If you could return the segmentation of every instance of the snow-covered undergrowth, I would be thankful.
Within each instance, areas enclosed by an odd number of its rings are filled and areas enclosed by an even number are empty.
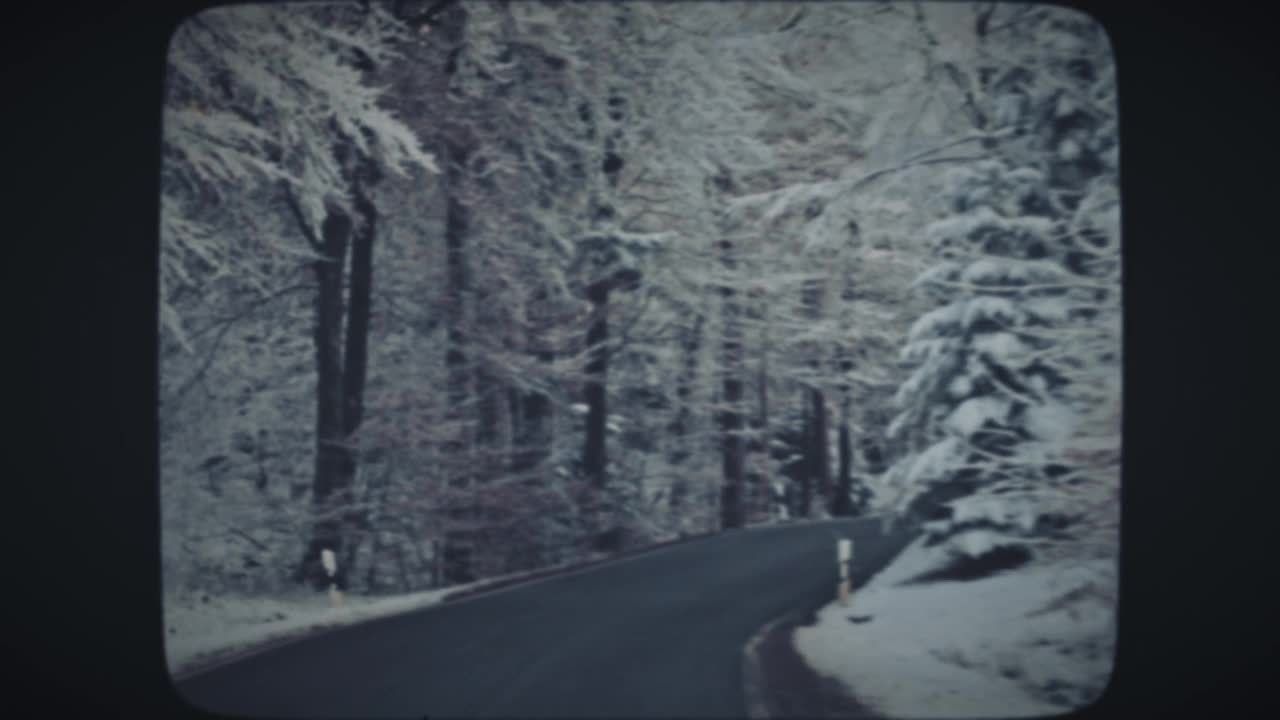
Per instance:
[[[796,629],[794,645],[816,671],[840,680],[860,702],[887,718],[1004,717],[1059,714],[1087,705],[1101,695],[1111,674],[1114,642],[1114,561],[1093,557],[1041,559],[975,580],[916,581],[952,564],[965,542],[989,545],[998,541],[987,534],[969,539],[958,536],[956,542],[930,546],[921,537],[862,588],[855,590],[847,607],[834,603],[820,610],[816,625]]]
[[[253,597],[222,595],[172,595],[165,598],[164,608],[167,661],[171,674],[178,675],[198,668],[219,658],[270,643],[376,618],[389,616],[433,605],[464,586],[380,598],[348,597],[341,607],[332,607],[328,595],[321,593],[274,597]]]

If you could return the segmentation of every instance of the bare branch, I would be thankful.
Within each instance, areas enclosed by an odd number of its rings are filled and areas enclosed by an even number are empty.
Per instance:
[[[300,284],[287,287],[257,299],[250,305],[242,310],[237,312],[232,315],[216,319],[213,323],[194,332],[190,336],[191,340],[201,337],[215,328],[221,327],[245,318],[260,309],[265,305],[288,294],[301,290],[314,289],[314,284]]]
[[[234,323],[225,323],[214,340],[213,345],[208,352],[204,361],[194,375],[187,380],[175,393],[173,402],[176,404],[189,390],[197,381],[201,381],[211,364],[223,340]]]
[[[920,152],[906,159],[904,162],[909,163],[916,162],[930,155],[964,144],[994,139],[999,139],[1013,134],[1015,128],[1006,128],[990,133],[977,133],[952,141],[931,149]]]
[[[280,181],[285,201],[294,217],[301,232],[312,249],[318,253],[323,253],[323,247],[315,231],[306,220],[305,214],[293,191],[291,185],[286,181]]]
[[[224,528],[233,534],[245,540],[262,552],[270,552],[270,548],[244,531],[224,523]]]
[[[929,158],[908,162],[892,167],[880,169],[858,179],[849,186],[850,190],[855,189],[885,175],[909,169],[918,166],[936,164],[960,162],[977,162],[989,158],[983,154],[975,156],[955,156],[939,158]]]

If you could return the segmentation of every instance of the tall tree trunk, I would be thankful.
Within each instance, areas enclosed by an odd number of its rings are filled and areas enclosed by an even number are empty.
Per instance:
[[[326,549],[341,557],[342,547],[341,521],[338,514],[349,488],[344,485],[347,458],[342,359],[343,299],[343,274],[352,223],[351,218],[338,208],[330,207],[322,224],[318,247],[324,259],[314,261],[313,268],[317,279],[316,320],[314,334],[317,374],[316,448],[312,498],[315,515],[311,536],[295,575],[297,581],[310,583],[318,589],[327,586],[330,581],[321,561],[322,551]],[[345,567],[339,567],[336,582],[345,586]]]
[[[506,393],[506,402],[508,406],[508,417],[510,421],[508,436],[510,443],[507,450],[508,470],[512,473],[518,473],[524,468],[525,458],[525,450],[524,443],[527,435],[524,407],[524,394],[516,387],[508,387]]]
[[[739,311],[734,288],[726,283],[720,289],[722,300],[723,410],[721,418],[723,479],[721,503],[721,528],[725,529],[741,527],[744,521],[743,504],[744,479],[743,414],[740,406],[743,397],[741,328],[739,321]],[[722,263],[729,271],[735,267],[732,242],[722,239],[721,244]]]
[[[608,339],[608,317],[610,293],[619,284],[619,276],[615,275],[594,282],[587,288],[587,295],[592,307],[592,323],[588,330],[587,344],[590,355],[586,368],[587,380],[584,393],[588,411],[583,457],[583,472],[591,487],[602,488],[607,484],[607,404],[608,356],[605,344]],[[604,230],[616,215],[614,198],[621,172],[625,164],[620,148],[616,147],[615,138],[623,137],[620,129],[605,135],[600,170],[605,180],[604,196],[592,200],[592,225],[595,230]],[[625,120],[625,99],[611,88],[608,103],[611,109],[601,121],[605,125],[620,126]]]
[[[373,275],[373,249],[377,231],[377,211],[368,195],[365,180],[376,181],[376,169],[371,161],[366,161],[361,169],[365,174],[354,183],[354,207],[361,221],[352,234],[351,265],[343,369],[343,433],[348,446],[343,458],[342,483],[345,502],[349,508],[355,500],[351,494],[354,488],[358,459],[353,436],[362,424],[368,360],[368,343]],[[344,578],[349,578],[355,570],[356,553],[363,538],[370,530],[366,510],[349,510],[344,529],[345,551],[339,556]]]
[[[675,439],[669,461],[673,464],[683,463],[690,455],[686,434],[691,431],[692,411],[692,392],[695,385],[698,366],[698,356],[700,351],[703,317],[699,314],[695,319],[693,325],[684,329],[681,345],[684,357],[684,365],[677,381],[676,393],[678,406],[669,428],[670,435]],[[678,504],[677,498],[673,493],[672,502],[673,507]]]
[[[806,499],[805,515],[812,511],[811,504],[815,495],[825,508],[830,495],[830,474],[825,399],[820,387],[816,384],[822,376],[821,347],[810,348],[809,365],[812,371],[815,384],[806,391],[802,406],[806,420],[802,443],[803,465],[806,484],[803,494]],[[806,282],[802,289],[802,303],[813,322],[819,322],[823,317],[825,284],[820,278]]]
[[[606,482],[606,435],[607,411],[606,396],[608,361],[605,344],[608,339],[607,319],[609,296],[609,286],[603,280],[592,285],[588,290],[588,298],[592,305],[592,320],[587,336],[589,359],[585,369],[587,378],[584,394],[588,410],[587,414],[582,466],[584,476],[593,487],[603,488]]]
[[[849,409],[850,401],[847,392],[842,399],[838,433],[838,474],[836,494],[831,505],[831,514],[839,516],[849,515],[854,512],[851,501],[852,483],[852,449],[849,425]]]
[[[769,363],[769,311],[767,302],[762,304],[760,313],[763,327],[759,367],[757,375],[758,423],[758,446],[760,474],[756,479],[757,491],[757,505],[754,510],[762,517],[770,517],[774,514],[773,510],[774,502],[772,478],[768,477],[769,460],[771,456],[771,434],[768,395]]]
[[[519,401],[519,409],[521,417],[520,429],[517,444],[520,449],[513,469],[519,472],[527,471],[536,467],[548,457],[551,447],[551,431],[550,422],[551,406],[550,399],[545,393],[534,391],[520,394]]]
[[[478,413],[474,445],[477,455],[473,462],[474,475],[472,481],[476,503],[474,518],[484,526],[473,534],[473,562],[476,566],[476,572],[481,576],[501,573],[502,555],[506,547],[493,528],[509,509],[481,487],[504,470],[501,455],[506,444],[502,430],[506,409],[506,393],[503,383],[487,368],[481,364],[474,373]]]
[[[816,494],[828,509],[832,495],[830,457],[828,438],[828,421],[824,392],[814,387],[811,391],[812,407],[812,418],[811,433],[808,444],[810,460],[811,474],[814,480]]]
[[[476,447],[483,450],[487,459],[476,468],[488,469],[488,459],[502,446],[504,409],[503,405],[506,395],[505,384],[482,362],[476,362],[472,380],[474,384],[478,410],[475,438]],[[485,327],[484,323],[477,323],[478,327]]]
[[[536,390],[516,391],[513,417],[518,418],[513,434],[514,450],[511,467],[514,474],[532,470],[549,456],[551,447],[551,399],[544,393]],[[549,308],[550,298],[544,289],[537,294],[531,308],[529,321],[531,332],[525,333],[524,344],[526,351],[544,365],[549,365],[554,361],[555,355],[549,341],[543,340],[555,324]]]
[[[451,525],[466,524],[472,520],[472,513],[458,494],[469,489],[471,476],[465,456],[471,449],[470,425],[465,408],[471,398],[471,378],[468,369],[465,326],[469,283],[466,258],[466,240],[470,225],[469,211],[460,198],[470,151],[459,142],[451,139],[445,142],[447,164],[446,177],[448,193],[445,224],[446,266],[446,344],[445,361],[448,384],[447,423],[453,430],[445,446],[445,459],[450,469],[449,486],[453,492],[447,517]],[[446,531],[442,549],[444,560],[442,573],[446,584],[464,583],[474,579],[472,567],[470,534],[454,526]]]
[[[698,363],[701,344],[702,327],[704,322],[703,316],[696,314],[693,324],[684,328],[682,335],[683,366],[678,376],[676,389],[677,405],[675,415],[668,428],[671,439],[669,462],[673,465],[682,465],[691,456],[690,443],[687,435],[691,432],[693,423],[692,393],[697,381]],[[689,479],[679,474],[672,482],[667,506],[674,515],[683,511],[690,488]]]
[[[799,445],[801,457],[799,464],[800,485],[799,504],[796,513],[798,517],[806,517],[810,515],[812,505],[814,480],[810,449],[813,423],[812,414],[808,408],[809,391],[805,388],[802,392],[802,409],[803,425]]]
[[[440,448],[447,484],[443,536],[435,547],[439,581],[443,584],[461,583],[473,579],[470,536],[463,528],[472,520],[469,505],[470,465],[467,455],[471,449],[470,424],[467,409],[472,398],[466,330],[470,300],[467,243],[470,226],[469,209],[463,200],[468,190],[468,163],[471,158],[472,130],[466,117],[473,109],[466,100],[456,100],[450,89],[455,84],[459,57],[465,48],[468,12],[461,3],[448,3],[436,9],[438,22],[432,32],[441,50],[441,71],[435,76],[440,80],[434,92],[442,118],[438,138],[444,161],[443,191],[445,202],[445,283],[444,302],[446,391],[443,419],[450,432]]]
[[[743,417],[739,409],[728,409],[723,412],[722,425],[722,459],[723,481],[721,503],[721,528],[725,529],[741,527],[744,522],[744,453],[742,433]],[[725,377],[723,387],[725,404],[732,408],[738,405],[742,398],[743,382],[738,378],[731,375]]]

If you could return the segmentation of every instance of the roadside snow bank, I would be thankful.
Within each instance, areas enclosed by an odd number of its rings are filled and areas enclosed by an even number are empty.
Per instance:
[[[1114,602],[1105,590],[1115,565],[1107,561],[1034,563],[976,580],[902,584],[948,562],[945,549],[925,547],[920,538],[863,588],[855,591],[847,608],[832,603],[821,610],[815,626],[798,628],[793,639],[799,652],[816,671],[840,680],[860,702],[891,718],[1004,717],[1060,714],[1091,703],[1105,689],[1113,661]]]
[[[381,598],[346,597],[344,607],[332,608],[327,594],[321,593],[269,598],[207,595],[201,596],[182,595],[166,597],[164,606],[167,662],[172,675],[183,673],[220,658],[269,643],[299,636],[323,629],[339,627],[434,605],[447,595],[469,586],[454,586],[449,588]]]
[[[345,596],[342,607],[332,607],[327,592],[301,593],[271,597],[251,597],[232,595],[173,593],[164,597],[166,656],[171,675],[182,674],[229,656],[261,646],[327,629],[331,629],[429,607],[444,601],[447,596],[497,586],[566,568],[567,564],[486,578],[474,582],[412,593],[379,597]]]

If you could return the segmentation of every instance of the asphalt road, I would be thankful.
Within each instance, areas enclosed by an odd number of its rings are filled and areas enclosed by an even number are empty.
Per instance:
[[[200,709],[239,717],[392,718],[506,717],[745,717],[741,672],[741,647],[767,622],[789,611],[808,611],[832,600],[837,580],[835,540],[840,536],[854,539],[853,583],[858,586],[898,551],[907,538],[881,536],[878,520],[862,519],[735,531],[670,547],[573,574],[558,576],[339,630],[276,648],[178,682],[179,695]]]

